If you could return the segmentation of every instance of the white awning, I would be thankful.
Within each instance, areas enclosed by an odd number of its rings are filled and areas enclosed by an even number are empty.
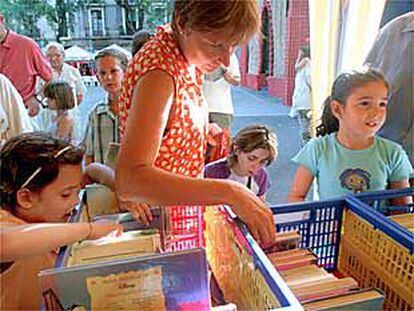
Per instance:
[[[83,49],[76,45],[73,46],[65,50],[65,61],[74,61],[91,60],[93,59],[91,53]]]

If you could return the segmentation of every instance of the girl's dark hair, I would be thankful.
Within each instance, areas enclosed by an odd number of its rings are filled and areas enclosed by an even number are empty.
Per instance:
[[[62,81],[58,80],[54,80],[49,83],[45,86],[44,92],[44,96],[48,98],[54,99],[56,101],[57,109],[62,110],[68,110],[74,108],[75,104],[74,96],[72,88],[67,82]]]
[[[65,164],[76,165],[81,164],[84,153],[83,149],[71,145],[65,141],[44,132],[33,132],[18,135],[7,141],[0,151],[0,164],[1,180],[0,182],[1,206],[10,208],[12,212],[16,205],[16,192],[23,187],[30,190],[39,192],[57,178],[59,171],[59,165]],[[40,171],[30,180],[30,178],[39,167]]]
[[[324,106],[320,124],[316,129],[316,136],[322,136],[336,132],[339,130],[339,120],[333,115],[331,107],[331,102],[336,101],[343,105],[345,105],[349,97],[354,90],[367,84],[373,82],[382,82],[389,90],[389,85],[384,76],[378,71],[370,68],[365,70],[357,71],[356,70],[349,72],[340,74],[335,80],[331,89],[331,93],[324,102]]]
[[[237,156],[235,153],[236,148],[242,152],[247,153],[251,152],[257,149],[262,148],[269,151],[270,155],[267,161],[267,165],[271,164],[271,163],[277,156],[278,151],[277,148],[277,138],[275,133],[270,129],[266,126],[262,125],[251,125],[241,129],[231,141],[230,149],[230,153],[228,157],[228,164],[231,168],[237,161]]]

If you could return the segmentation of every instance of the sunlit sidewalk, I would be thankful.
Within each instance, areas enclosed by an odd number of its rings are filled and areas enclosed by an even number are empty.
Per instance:
[[[233,99],[233,103],[235,111],[235,116],[268,116],[287,115],[289,111],[289,107],[285,106],[281,100],[276,98],[269,95],[265,90],[257,91],[243,87],[233,87],[232,91]]]

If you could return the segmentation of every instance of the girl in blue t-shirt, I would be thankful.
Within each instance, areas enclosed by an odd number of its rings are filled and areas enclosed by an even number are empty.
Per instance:
[[[269,182],[268,175],[263,166],[268,165],[277,157],[277,139],[275,134],[267,127],[263,125],[251,125],[240,130],[232,140],[230,147],[230,153],[228,157],[216,161],[208,164],[205,168],[204,176],[207,178],[230,179],[245,185],[251,190],[260,198],[265,202],[265,195],[269,187]]]
[[[406,153],[400,145],[375,135],[386,121],[389,86],[383,75],[372,69],[361,71],[355,71],[340,74],[333,84],[330,96],[325,100],[322,118],[322,125],[317,128],[318,138],[312,139],[292,160],[299,165],[291,187],[289,198],[290,202],[304,201],[307,195],[313,180],[316,176],[319,196],[322,200],[353,193],[376,190],[404,188],[409,186],[409,178],[412,168]],[[396,204],[405,204],[410,202],[411,198],[401,198]]]

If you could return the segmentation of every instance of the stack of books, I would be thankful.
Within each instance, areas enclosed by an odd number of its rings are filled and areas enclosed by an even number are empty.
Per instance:
[[[278,234],[274,245],[265,251],[269,259],[290,288],[299,301],[303,304],[306,310],[320,310],[339,309],[347,310],[372,309],[381,309],[383,297],[380,293],[374,290],[361,290],[356,280],[350,277],[339,278],[323,269],[317,265],[318,257],[309,249],[304,249],[298,248],[300,240],[300,234],[297,232],[285,232]]]
[[[273,253],[282,251],[286,250],[295,249],[299,248],[299,245],[301,237],[299,232],[297,231],[288,231],[290,232],[285,232],[277,233],[275,242],[269,247],[265,249],[264,248],[265,253]]]
[[[369,310],[381,310],[384,296],[376,290],[368,289],[341,295],[319,300],[312,301],[303,305],[306,311],[323,310],[348,311],[356,310],[354,311]]]
[[[71,248],[70,255],[68,259],[67,266],[70,266],[100,262],[116,259],[121,259],[128,258],[132,256],[142,256],[154,254],[160,252],[160,236],[157,230],[139,230],[133,231],[123,232],[121,236],[117,237],[105,237],[95,240],[82,241],[74,244]]]

